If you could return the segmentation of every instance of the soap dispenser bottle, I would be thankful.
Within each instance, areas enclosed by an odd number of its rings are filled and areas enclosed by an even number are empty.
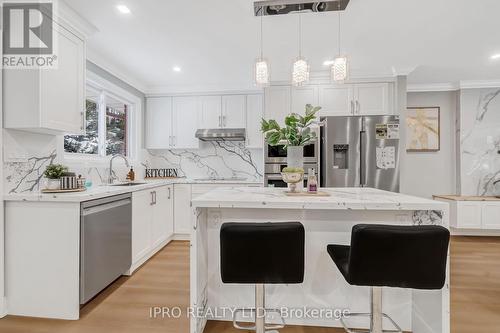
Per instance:
[[[310,168],[308,171],[307,186],[307,190],[309,193],[313,193],[315,194],[318,192],[317,177],[316,177],[314,168]]]

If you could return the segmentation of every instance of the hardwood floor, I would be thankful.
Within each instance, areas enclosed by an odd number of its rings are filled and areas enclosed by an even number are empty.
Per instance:
[[[150,308],[155,306],[166,307],[177,306],[185,310],[189,303],[189,244],[185,242],[172,242],[147,263],[130,278],[122,277],[82,309],[82,318],[78,321],[66,321],[39,319],[10,316],[0,320],[0,332],[5,333],[140,333],[188,333],[189,321],[184,315],[181,319],[150,318]],[[471,237],[453,237],[451,246],[451,333],[482,333],[499,331],[500,323],[500,237],[485,238]],[[290,326],[279,331],[283,333],[340,333],[344,331],[338,329]],[[209,322],[204,333],[226,333],[241,332],[232,328],[231,323],[219,322]]]

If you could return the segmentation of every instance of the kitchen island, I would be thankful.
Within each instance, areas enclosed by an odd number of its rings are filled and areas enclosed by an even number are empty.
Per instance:
[[[290,197],[285,195],[283,189],[273,188],[219,188],[192,199],[193,213],[191,243],[191,304],[197,315],[191,317],[191,333],[202,333],[207,320],[231,320],[231,312],[227,309],[252,307],[254,303],[254,286],[223,284],[220,275],[219,231],[222,224],[228,222],[272,222],[299,221],[304,225],[306,232],[305,280],[301,285],[271,285],[266,290],[266,308],[285,308],[293,315],[284,318],[288,325],[300,325],[330,327],[341,327],[340,322],[325,310],[360,312],[369,312],[369,287],[351,286],[346,282],[326,252],[327,244],[349,244],[351,227],[359,223],[413,225],[442,225],[448,228],[448,204],[431,200],[368,188],[348,188],[320,189],[331,195],[324,197],[298,196]],[[383,311],[389,314],[404,330],[419,333],[449,333],[449,268],[445,287],[438,291],[424,291],[390,288],[383,288]],[[367,328],[368,321],[351,319],[353,327]],[[307,310],[318,310],[319,316],[297,315]]]

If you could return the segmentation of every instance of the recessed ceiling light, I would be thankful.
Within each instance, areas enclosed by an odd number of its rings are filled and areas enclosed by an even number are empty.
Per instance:
[[[181,67],[177,66],[175,66],[171,69],[175,72],[181,72]]]
[[[127,6],[123,5],[117,5],[116,7],[119,11],[120,12],[123,14],[130,14],[131,12],[129,8]]]
[[[325,60],[323,63],[324,66],[330,66],[334,64],[334,60]]]
[[[491,60],[495,60],[500,59],[500,53],[496,54],[495,54],[490,57]]]

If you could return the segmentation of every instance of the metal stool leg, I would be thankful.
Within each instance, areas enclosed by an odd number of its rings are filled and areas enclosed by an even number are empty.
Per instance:
[[[255,287],[255,323],[256,333],[265,333],[265,289],[263,284],[256,284]]]
[[[393,319],[386,314],[382,312],[382,288],[378,287],[372,287],[370,291],[370,313],[351,313],[349,316],[355,317],[360,316],[369,317],[370,321],[370,333],[385,333],[389,332],[394,333],[402,333],[402,330]],[[344,318],[341,318],[340,321],[344,329],[348,333],[360,333],[366,331],[357,331],[349,328],[345,322]],[[395,330],[383,330],[383,318],[387,318],[393,326],[394,326]]]

